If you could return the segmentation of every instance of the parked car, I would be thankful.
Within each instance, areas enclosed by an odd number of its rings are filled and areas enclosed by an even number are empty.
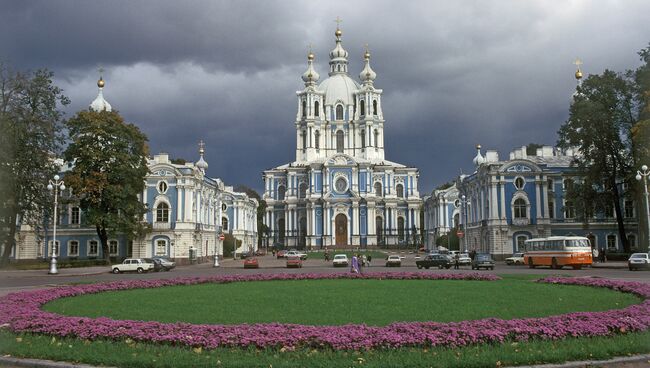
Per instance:
[[[259,268],[259,263],[256,257],[249,257],[244,260],[244,268]]]
[[[401,257],[398,255],[389,255],[386,261],[386,267],[400,267],[401,265]]]
[[[297,256],[290,256],[292,257],[287,257],[286,266],[287,268],[291,268],[293,267],[298,268],[302,268],[303,263],[301,258]]]
[[[296,250],[290,250],[286,252],[285,251],[284,256],[285,258],[296,257],[300,258],[302,260],[306,260],[307,258],[307,254],[305,253],[300,252]]]
[[[628,260],[628,267],[630,271],[639,269],[650,268],[650,253],[633,253]]]
[[[151,260],[154,265],[154,271],[169,271],[174,268],[175,268],[175,262],[171,261],[169,258],[161,256],[155,256],[151,258]]]
[[[138,258],[127,258],[120,264],[112,265],[111,268],[112,272],[116,274],[123,272],[135,272],[140,273],[147,272],[154,269],[154,264],[146,261],[146,260]]]
[[[349,261],[347,255],[345,254],[335,254],[333,260],[333,266],[336,267],[343,266],[347,266],[349,265]]]
[[[505,259],[505,263],[508,265],[523,265],[524,263],[524,253],[514,253],[512,257],[509,257]]]
[[[276,258],[279,259],[287,257],[285,255],[287,251],[285,250],[278,250],[276,253]]]
[[[477,254],[472,262],[472,267],[473,271],[474,269],[478,270],[481,268],[489,269],[493,270],[495,264],[493,259],[492,259],[490,254]]]
[[[428,255],[423,259],[416,261],[416,265],[419,270],[423,268],[428,269],[431,267],[445,268],[450,269],[451,265],[450,259],[445,255],[439,254],[431,254],[433,255]]]
[[[459,265],[471,265],[472,260],[468,253],[460,253],[459,256]]]

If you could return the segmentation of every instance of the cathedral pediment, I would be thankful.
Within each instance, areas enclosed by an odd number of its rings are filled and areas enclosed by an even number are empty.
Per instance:
[[[348,155],[341,153],[340,153],[331,157],[325,162],[325,166],[348,166],[355,165],[356,163],[355,159],[352,157]]]

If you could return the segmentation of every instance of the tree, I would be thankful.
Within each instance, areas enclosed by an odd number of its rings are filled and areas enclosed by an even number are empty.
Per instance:
[[[542,144],[534,143],[529,143],[526,147],[526,154],[529,156],[534,156],[537,154],[537,150],[538,148],[542,148],[543,146]]]
[[[141,236],[147,228],[142,221],[142,216],[147,212],[147,208],[138,197],[145,188],[145,177],[148,173],[147,159],[148,151],[145,135],[133,124],[125,123],[117,112],[108,112],[82,111],[66,122],[71,142],[64,153],[65,160],[74,163],[74,167],[65,177],[65,182],[69,185],[79,202],[83,217],[84,224],[94,226],[100,239],[104,259],[109,262],[108,236],[122,233],[131,239]]]
[[[53,73],[45,69],[27,73],[12,72],[4,65],[0,63],[0,227],[0,245],[3,249],[0,259],[0,266],[6,265],[15,245],[15,236],[19,224],[30,225],[37,230],[41,228],[43,221],[43,215],[52,214],[52,200],[46,188],[48,182],[58,170],[54,157],[59,150],[64,137],[61,132],[63,113],[59,108],[68,104],[69,100],[52,81]]]
[[[626,253],[630,251],[621,206],[623,194],[620,187],[621,180],[629,184],[632,177],[632,156],[631,129],[636,120],[636,112],[634,108],[633,90],[631,82],[613,71],[606,70],[602,75],[590,75],[578,88],[571,106],[569,119],[562,125],[559,131],[558,147],[569,149],[577,149],[579,154],[575,156],[573,163],[581,180],[576,182],[575,190],[569,190],[566,194],[567,198],[573,201],[580,213],[589,213],[593,211],[603,211],[613,204],[616,215],[619,235]]]

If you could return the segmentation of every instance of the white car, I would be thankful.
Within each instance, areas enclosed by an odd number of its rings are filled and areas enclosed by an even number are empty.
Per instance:
[[[123,272],[135,272],[140,273],[147,272],[154,269],[154,264],[148,262],[143,259],[135,258],[127,258],[121,264],[113,265],[111,267],[112,272],[116,274]]]
[[[508,265],[523,265],[524,263],[524,253],[514,253],[512,257],[509,257],[505,259],[505,263]]]
[[[638,269],[646,268],[650,268],[650,253],[633,253],[628,260],[628,266],[630,271]]]
[[[386,261],[386,267],[400,267],[401,265],[401,257],[398,255],[389,255]]]
[[[307,254],[299,252],[300,251],[295,250],[292,250],[285,252],[284,257],[287,258],[299,258],[302,260],[306,260],[307,258]]]
[[[343,254],[335,254],[333,260],[333,265],[334,267],[343,266],[348,266],[349,264],[348,258],[347,255]]]
[[[472,261],[468,253],[460,253],[459,256],[459,265],[470,265]]]

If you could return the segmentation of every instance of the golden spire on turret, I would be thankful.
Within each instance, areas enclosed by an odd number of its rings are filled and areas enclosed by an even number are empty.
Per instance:
[[[104,69],[100,66],[98,69],[100,76],[99,81],[98,79],[97,85],[99,88],[103,88],[105,84],[105,83],[102,76]]]
[[[577,71],[576,69],[575,76],[576,80],[580,81],[582,79],[583,75],[581,70],[580,67],[583,63],[579,58],[576,58],[576,59],[573,64],[577,66]]]
[[[312,51],[312,45],[311,43],[307,46],[309,47],[308,60],[313,60],[315,56]]]
[[[370,58],[370,54],[369,50],[368,45],[366,42],[365,47],[364,59],[366,59],[366,60]]]

